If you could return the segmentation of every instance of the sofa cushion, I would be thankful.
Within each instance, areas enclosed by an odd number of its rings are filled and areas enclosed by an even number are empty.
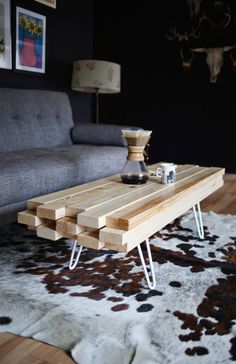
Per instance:
[[[73,127],[71,135],[73,143],[80,144],[106,145],[127,146],[127,142],[125,140],[122,136],[121,129],[130,129],[135,130],[139,128],[134,127],[130,127],[118,125],[104,124],[79,124]]]
[[[64,144],[71,144],[70,132],[73,125],[72,113],[70,103],[66,93],[53,91],[39,90],[29,90],[0,88],[0,152],[12,151],[36,148],[52,147]]]
[[[0,153],[0,158],[1,162],[0,169],[0,206],[22,201],[44,194],[66,188],[117,173],[121,170],[126,160],[127,148],[109,146],[79,145],[67,145],[65,146],[59,146],[52,149],[35,149],[16,152],[10,152]]]

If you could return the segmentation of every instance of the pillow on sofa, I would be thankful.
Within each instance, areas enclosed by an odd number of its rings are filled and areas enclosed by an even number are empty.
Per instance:
[[[78,144],[83,144],[106,145],[112,145],[125,147],[127,144],[125,140],[123,139],[121,129],[129,129],[136,130],[140,128],[134,127],[130,127],[118,125],[104,124],[79,124],[72,128],[72,135],[71,135],[73,143]]]

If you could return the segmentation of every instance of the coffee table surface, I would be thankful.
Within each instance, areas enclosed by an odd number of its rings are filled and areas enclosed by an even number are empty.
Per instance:
[[[140,185],[131,185],[122,183],[119,175],[109,177],[46,195],[31,199],[27,203],[28,210],[20,212],[18,216],[18,222],[26,225],[30,228],[36,230],[38,236],[52,240],[57,240],[63,237],[77,240],[79,245],[95,249],[107,248],[125,252],[130,251],[147,238],[201,201],[223,185],[224,169],[215,167],[202,167],[194,165],[178,165],[176,183],[164,185],[160,183],[160,178],[151,175],[146,184]],[[156,170],[160,163],[148,167],[151,172]]]

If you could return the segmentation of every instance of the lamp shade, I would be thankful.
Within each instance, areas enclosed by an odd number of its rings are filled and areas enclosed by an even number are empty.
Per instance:
[[[111,62],[102,60],[77,60],[79,61],[74,61],[73,66],[72,83],[71,88],[76,91],[88,92],[103,93],[116,93],[120,92],[120,65],[116,63]]]

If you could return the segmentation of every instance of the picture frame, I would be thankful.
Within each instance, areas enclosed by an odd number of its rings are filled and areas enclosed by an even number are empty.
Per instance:
[[[46,18],[45,16],[28,10],[20,7],[16,7],[16,46],[15,69],[17,70],[42,73],[45,73],[45,58],[46,36]]]
[[[58,0],[34,0],[36,1],[43,4],[51,7],[56,9],[56,1]]]
[[[10,12],[11,6],[10,1],[0,0],[0,68],[8,69],[12,69],[12,52],[11,31],[11,10]]]

